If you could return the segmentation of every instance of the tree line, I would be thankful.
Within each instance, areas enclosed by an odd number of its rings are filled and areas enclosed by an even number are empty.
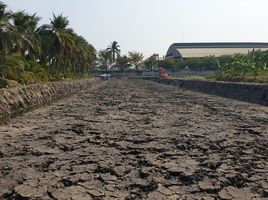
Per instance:
[[[127,55],[122,55],[118,42],[114,41],[105,49],[98,51],[98,61],[96,67],[99,70],[105,71],[114,70],[120,71],[135,70],[137,71],[142,70],[150,71],[157,70],[182,70],[186,67],[193,70],[218,70],[218,58],[214,56],[210,56],[202,58],[198,58],[176,59],[167,57],[163,59],[159,57],[159,54],[155,53],[147,58],[145,58],[143,54],[139,52],[135,51],[129,51]]]
[[[158,63],[159,59],[159,55],[158,54],[154,54],[149,57],[145,59],[143,54],[139,52],[135,51],[129,51],[127,55],[125,55],[121,54],[120,46],[117,41],[113,41],[106,49],[103,49],[98,52],[98,59],[97,68],[103,71],[114,70],[122,71],[133,70],[152,70],[157,68]]]
[[[166,58],[159,63],[158,66],[166,69],[173,70],[181,70],[186,68],[192,70],[210,70],[215,71],[215,78],[219,80],[233,80],[256,81],[254,80],[261,81],[268,81],[268,71],[267,67],[268,59],[268,51],[253,50],[245,54],[238,54],[221,56],[219,57],[211,56],[200,58],[175,59],[171,58]]]
[[[186,68],[192,70],[213,70],[217,71],[217,77],[222,78],[242,77],[251,76],[256,77],[267,72],[268,52],[255,51],[249,52],[248,55],[237,54],[233,56],[223,56],[218,58],[214,56],[210,56],[202,58],[177,59],[169,58],[160,59],[158,54],[155,53],[146,59],[142,53],[135,51],[131,51],[126,55],[122,54],[118,42],[114,41],[106,48],[97,52],[93,46],[84,38],[76,33],[70,26],[68,18],[62,14],[58,15],[53,14],[49,24],[45,24],[38,26],[41,18],[34,14],[30,14],[24,11],[13,12],[7,8],[7,5],[0,1],[0,79],[12,79],[24,84],[57,80],[82,76],[89,74],[91,69],[98,69],[103,71],[116,70],[122,71],[131,70],[146,70],[148,71],[165,69],[170,70],[180,70]]]
[[[92,45],[88,43],[86,39],[76,34],[72,28],[70,28],[68,18],[62,15],[63,14],[57,15],[53,14],[49,24],[38,26],[40,19],[42,19],[35,14],[30,14],[24,11],[13,12],[7,8],[7,5],[0,1],[0,77],[6,79],[12,79],[22,83],[30,83],[39,81],[58,80],[63,78],[75,76],[87,73],[95,62],[96,60],[96,51]]]
[[[244,54],[224,55],[219,57],[213,56],[187,58],[183,59],[175,59],[171,57],[167,57],[160,59],[158,54],[154,54],[149,57],[145,59],[142,53],[134,51],[128,52],[128,55],[121,55],[120,47],[118,42],[114,41],[105,49],[99,51],[98,56],[98,65],[99,69],[106,71],[111,70],[117,70],[121,71],[132,70],[149,70],[147,71],[156,70],[182,70],[186,68],[192,70],[211,70],[217,72],[217,77],[226,77],[226,78],[251,76],[256,77],[267,73],[268,51],[253,50],[248,52],[248,54]]]

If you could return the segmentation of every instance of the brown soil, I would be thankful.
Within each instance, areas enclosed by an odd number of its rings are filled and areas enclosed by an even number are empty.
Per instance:
[[[0,126],[0,199],[71,199],[184,199],[201,199],[205,200],[220,199],[268,199],[268,193],[268,107],[256,105],[204,94],[196,93],[147,81],[139,80],[115,79],[104,82],[98,89],[89,89],[70,98],[62,100],[50,106],[42,108],[13,119],[4,125]]]

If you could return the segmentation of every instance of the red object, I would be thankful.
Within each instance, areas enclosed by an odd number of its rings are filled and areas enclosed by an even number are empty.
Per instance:
[[[165,71],[161,71],[160,74],[160,78],[167,79],[168,77],[168,73]]]

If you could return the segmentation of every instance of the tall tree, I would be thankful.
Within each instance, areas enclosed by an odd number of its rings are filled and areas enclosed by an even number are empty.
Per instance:
[[[154,54],[152,55],[144,61],[145,68],[148,70],[151,70],[152,72],[153,69],[158,67],[159,54]]]
[[[100,50],[98,54],[98,62],[100,66],[101,70],[105,70],[107,73],[109,66],[110,61],[111,63],[111,55],[109,51],[108,52],[106,48],[105,50]]]
[[[130,62],[129,58],[125,55],[121,56],[122,55],[118,55],[116,61],[116,68],[118,68],[121,72],[127,70],[130,66]]]
[[[14,34],[15,44],[15,50],[17,54],[21,56],[25,56],[27,51],[28,55],[31,51],[32,54],[39,55],[40,53],[40,46],[39,41],[36,34],[38,21],[41,19],[35,15],[37,14],[31,15],[28,14],[23,11],[18,11],[20,12],[17,12],[12,15],[12,19],[16,34]]]
[[[66,63],[67,63],[69,58],[68,53],[72,52],[75,48],[74,37],[74,33],[72,29],[68,28],[69,24],[69,20],[61,14],[57,16],[53,13],[53,19],[51,19],[51,23],[48,25],[43,25],[40,29],[39,31],[44,40],[51,40],[52,42],[51,44],[42,42],[44,46],[43,47],[45,53],[46,49],[53,53],[55,55],[49,55],[52,56],[49,62],[50,62],[51,65],[50,72],[51,75],[54,71],[59,72],[60,68],[60,66],[65,64]],[[49,45],[49,47],[46,46]]]
[[[75,45],[76,47],[72,54],[72,65],[75,66],[75,70],[77,73],[88,72],[86,73],[90,72],[90,68],[91,68],[96,59],[96,52],[95,48],[91,45],[81,36],[79,36],[75,34],[74,41],[75,39]]]
[[[131,64],[135,67],[136,71],[138,71],[140,66],[142,63],[144,57],[142,53],[133,51],[131,52],[129,52],[129,57]]]
[[[116,56],[120,55],[121,49],[120,51],[120,47],[118,43],[119,42],[113,41],[109,47],[108,46],[107,51],[110,53],[111,57],[112,64],[113,66],[115,65],[116,57]]]
[[[7,53],[8,47],[11,47],[12,45],[12,34],[13,32],[12,25],[10,22],[11,16],[12,16],[11,12],[7,11],[7,6],[3,3],[0,0],[0,56],[2,56]]]
[[[13,28],[11,23],[10,22],[11,16],[11,12],[7,11],[7,6],[3,3],[0,0],[0,76],[4,78],[6,73],[5,73],[7,66],[5,66],[5,57],[9,52],[13,45],[12,35],[13,37]]]
[[[49,25],[48,24],[38,27],[38,23],[40,19],[36,14],[32,15],[24,11],[13,12],[7,10],[7,6],[0,1],[0,76],[6,78],[17,80],[22,83],[29,83],[38,80],[48,81],[48,74],[54,80],[72,76],[74,74],[83,74],[89,72],[96,59],[96,51],[92,45],[87,42],[84,38],[76,34],[69,26],[69,20],[61,14],[56,16],[54,13]]]

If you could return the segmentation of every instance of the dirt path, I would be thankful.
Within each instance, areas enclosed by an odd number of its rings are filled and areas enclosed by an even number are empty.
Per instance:
[[[0,126],[0,199],[108,199],[201,199],[205,200],[220,199],[268,199],[268,107],[264,107],[208,95],[195,93],[146,81],[121,79],[123,80],[109,80],[94,91],[85,91],[68,99],[62,100],[48,107],[39,109],[11,120],[7,124]]]

